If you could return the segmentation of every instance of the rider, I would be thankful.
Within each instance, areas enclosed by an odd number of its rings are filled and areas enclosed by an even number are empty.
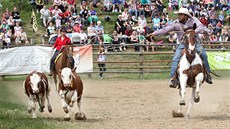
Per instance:
[[[179,41],[181,40],[184,33],[183,27],[184,28],[193,27],[194,23],[195,25],[196,23],[197,27],[195,30],[196,33],[202,33],[205,31],[209,31],[197,18],[192,16],[189,12],[187,8],[180,8],[179,12],[178,13],[178,20],[177,20],[172,24],[163,28],[163,29],[158,30],[154,31],[151,35],[150,33],[149,36],[163,35],[169,33],[167,32],[175,31],[177,34]],[[174,57],[172,61],[171,73],[170,74],[171,79],[169,83],[169,86],[176,89],[177,85],[176,72],[179,61],[182,54],[182,50],[185,48],[184,44],[179,44],[174,55]],[[201,56],[204,62],[204,65],[207,71],[207,75],[205,79],[206,82],[210,84],[212,84],[212,79],[210,75],[210,68],[208,63],[207,56],[205,50],[201,45],[199,39],[196,40],[198,40],[198,42],[196,45],[196,49],[199,54],[201,51]],[[197,38],[198,38],[198,36],[196,36]]]
[[[66,29],[63,25],[60,30],[61,33],[59,37],[57,37],[56,41],[52,49],[53,51],[56,47],[56,50],[52,58],[51,57],[50,67],[50,71],[49,76],[52,76],[53,72],[55,69],[55,60],[58,55],[62,50],[61,50],[63,46],[67,45],[71,45],[72,44],[70,38],[66,36]],[[72,61],[71,65],[73,65],[73,58],[71,58],[71,63]]]

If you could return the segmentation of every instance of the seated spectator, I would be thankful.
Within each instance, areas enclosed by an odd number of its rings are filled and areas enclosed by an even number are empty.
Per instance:
[[[203,7],[201,7],[201,10],[199,15],[201,16],[204,15],[207,19],[209,15],[209,14],[207,10]]]
[[[167,9],[165,8],[164,7],[162,15],[164,15],[167,20],[169,20],[168,14],[169,16]]]
[[[58,7],[57,4],[54,9],[53,11],[52,9],[52,14],[54,19],[57,19],[55,18],[59,17],[60,14],[63,13]]]
[[[151,16],[151,12],[152,13],[150,9],[150,6],[148,5],[147,4],[144,8],[144,13],[146,17],[149,16],[147,17]]]
[[[157,9],[159,12],[163,12],[163,10],[165,7],[162,0],[156,0]]]
[[[26,45],[29,43],[26,32],[23,31],[23,29],[21,29],[20,41],[22,41],[19,43],[22,43]]]
[[[19,37],[21,32],[21,25],[20,27],[19,22],[16,22],[16,26],[14,28],[14,35],[15,37]]]
[[[68,4],[71,9],[75,6],[76,6],[76,0],[67,0]]]
[[[73,26],[71,25],[71,21],[69,21],[68,23],[67,21],[66,32],[67,33],[72,33],[73,31]]]
[[[206,15],[201,15],[200,21],[203,25],[207,27],[208,25],[208,21],[205,16]]]
[[[144,13],[144,6],[139,2],[137,2],[137,4],[138,16],[142,15],[146,15]]]
[[[64,21],[66,24],[69,20],[69,19],[72,15],[72,11],[70,6],[68,6],[68,7],[64,13]]]
[[[118,46],[113,46],[113,51],[117,52],[117,48],[121,46],[120,45],[121,42],[119,37],[120,37],[117,32],[118,31],[114,31],[112,35],[112,40],[113,38],[112,44],[116,45]]]
[[[75,32],[80,33],[81,27],[78,21],[76,21],[73,27],[73,32]]]
[[[11,15],[13,18],[15,22],[21,22],[19,10],[18,12],[16,7],[14,7],[13,12],[12,11]]]
[[[63,9],[62,12],[65,12],[67,10],[68,6],[68,1],[66,0],[62,0],[61,5]]]
[[[215,10],[215,7],[212,7],[210,11],[209,10],[209,15],[211,18],[214,14],[216,17],[217,13]]]
[[[112,12],[121,12],[121,3],[122,5],[121,0],[113,0],[113,7]]]
[[[221,23],[223,26],[224,22],[224,18],[223,11],[220,11],[220,13],[218,17],[218,19]]]
[[[57,6],[60,7],[62,2],[62,0],[53,0],[53,6]]]
[[[84,30],[81,29],[80,32],[81,37],[81,41],[80,44],[86,44],[87,42],[87,35],[84,31]]]
[[[123,21],[126,21],[127,20],[129,15],[127,9],[123,9],[125,10],[123,11],[121,16]]]
[[[230,7],[227,12],[227,20],[229,26],[230,24]]]
[[[140,15],[140,17],[138,19],[138,26],[143,27],[145,31],[145,33],[146,35],[149,31],[149,27],[148,29],[146,18],[145,19],[144,15]]]
[[[152,19],[153,27],[154,30],[156,30],[160,29],[160,25],[161,21],[160,23],[161,20],[158,15],[155,15],[155,18]]]
[[[104,2],[103,7],[104,5],[103,11],[107,12],[111,12],[112,10],[112,0],[104,0]]]
[[[94,44],[94,38],[97,34],[96,33],[95,26],[94,28],[93,23],[90,23],[90,25],[87,29],[88,38],[92,40]]]
[[[218,23],[218,19],[217,19],[215,14],[211,15],[211,18],[209,19],[209,23],[208,21],[210,27],[215,31],[217,23]]]
[[[123,16],[119,15],[117,21],[116,21],[114,30],[118,30],[117,31],[119,34],[120,32],[124,33],[125,29],[124,22],[122,19],[122,17]]]
[[[104,28],[101,24],[101,21],[98,21],[97,24],[96,28],[95,26],[96,33],[98,36],[97,41],[98,39],[99,44],[103,44],[103,40]]]
[[[13,34],[14,32],[14,24],[15,26],[13,18],[11,15],[10,17],[7,21],[7,23],[12,31]]]
[[[220,0],[221,6],[220,4],[222,11],[226,11],[228,9],[228,5],[229,1],[227,0]]]
[[[166,19],[165,15],[162,15],[162,18],[160,20],[160,28],[162,28],[166,26],[167,26],[167,24],[168,20]]]
[[[139,43],[139,39],[136,31],[133,31],[132,35],[130,37],[130,42],[133,44],[138,44]],[[139,46],[134,46],[135,50],[135,52],[139,52]]]
[[[47,23],[51,21],[52,20],[51,15],[51,14],[50,10],[45,7],[47,6],[42,6],[44,7],[40,10],[41,16],[43,23],[44,27],[47,27],[49,25]]]
[[[55,30],[55,25],[54,27],[52,22],[49,22],[49,26],[47,28],[47,32],[48,36],[49,36],[55,33],[56,29]]]
[[[55,20],[55,24],[56,28],[61,28],[61,17],[59,16],[57,16]]]
[[[129,12],[131,15],[135,15],[135,19],[136,18],[138,17],[138,13],[136,5],[135,0],[130,0],[129,4],[128,2],[129,8]]]
[[[7,47],[5,48],[9,48],[10,44],[11,46],[11,41],[12,33],[10,29],[5,33],[4,32],[3,39],[3,45]]]
[[[90,3],[90,7],[95,7],[96,8],[101,6],[100,2],[102,1],[98,0],[92,0],[94,1]]]
[[[143,5],[147,5],[148,4],[148,0],[140,0],[142,6]]]
[[[89,12],[88,22],[91,23],[91,22],[95,24],[96,24],[96,23],[98,20],[97,13],[95,9],[93,8],[95,7],[91,7],[90,11]]]
[[[6,9],[2,16],[2,20],[8,20],[11,15],[11,14],[8,9],[7,7]]]
[[[179,8],[179,0],[172,0],[172,7],[174,10],[178,10]]]
[[[10,28],[6,21],[7,20],[3,20],[1,25],[0,28],[1,29],[3,33],[7,32]]]
[[[221,36],[222,34],[222,41],[225,42],[229,41],[230,35],[229,28],[230,27],[226,26],[222,29]]]

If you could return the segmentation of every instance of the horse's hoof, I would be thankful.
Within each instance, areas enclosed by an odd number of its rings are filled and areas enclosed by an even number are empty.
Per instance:
[[[52,110],[51,106],[48,106],[48,110],[51,114]]]
[[[75,115],[75,119],[78,120],[86,120],[86,117],[84,113],[76,113]]]
[[[70,117],[66,117],[65,116],[64,121],[70,121],[72,119]]]
[[[196,97],[198,98],[194,97],[194,102],[198,103],[200,101],[200,97]]]
[[[179,105],[186,105],[185,100],[180,100]]]
[[[184,117],[184,114],[180,112],[177,112],[173,111],[172,114],[173,117]]]

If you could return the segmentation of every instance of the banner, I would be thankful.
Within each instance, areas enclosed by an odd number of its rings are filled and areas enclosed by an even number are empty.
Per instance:
[[[54,52],[51,47],[33,46],[25,46],[23,47],[18,47],[7,49],[0,50],[0,75],[13,75],[28,74],[35,70],[41,72],[48,73],[50,68],[50,60]],[[93,71],[92,46],[85,46],[83,47],[74,47],[74,53],[75,67],[77,67],[77,73],[91,72]]]
[[[210,66],[212,70],[230,70],[230,52],[207,52],[208,57],[208,61]]]
[[[35,32],[39,29],[38,28],[36,17],[34,10],[35,9],[32,9],[31,20],[32,27],[34,32]]]

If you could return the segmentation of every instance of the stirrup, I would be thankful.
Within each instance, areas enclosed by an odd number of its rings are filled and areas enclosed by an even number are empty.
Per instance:
[[[177,80],[175,79],[170,79],[169,83],[169,87],[172,88],[176,88],[177,86]]]

